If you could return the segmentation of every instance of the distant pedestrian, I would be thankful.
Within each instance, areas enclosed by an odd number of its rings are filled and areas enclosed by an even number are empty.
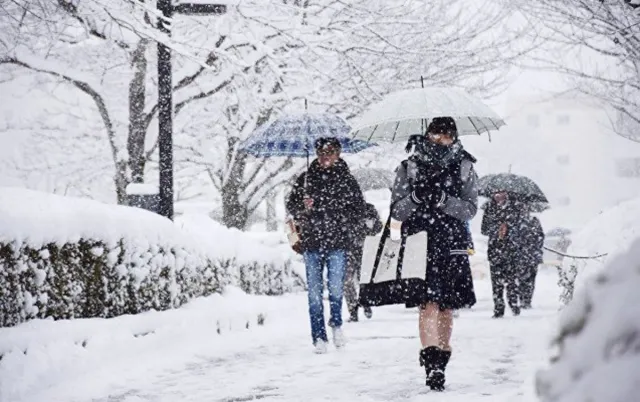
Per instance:
[[[357,322],[359,319],[359,307],[358,292],[364,243],[367,236],[375,236],[383,229],[383,225],[377,210],[373,204],[367,203],[362,217],[357,218],[353,226],[352,233],[352,239],[348,253],[348,260],[344,288],[345,299],[347,303],[349,314],[349,322]],[[367,318],[372,318],[372,310],[369,305],[364,308],[364,313]]]

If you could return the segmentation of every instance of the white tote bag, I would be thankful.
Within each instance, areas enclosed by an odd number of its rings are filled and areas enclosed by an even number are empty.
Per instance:
[[[410,236],[403,236],[399,239],[392,239],[390,235],[390,217],[382,234],[378,236],[367,237],[364,244],[362,260],[360,286],[360,304],[364,306],[375,306],[393,304],[409,303],[422,297],[426,291],[427,249],[427,232],[419,232]]]

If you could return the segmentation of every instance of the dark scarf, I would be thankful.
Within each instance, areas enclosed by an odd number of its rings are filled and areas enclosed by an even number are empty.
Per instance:
[[[465,156],[465,151],[460,141],[456,139],[451,145],[442,145],[431,142],[424,135],[414,135],[410,137],[405,150],[410,153],[413,149],[413,155],[414,159],[426,164],[433,164],[441,166],[447,166],[453,163],[460,162]]]

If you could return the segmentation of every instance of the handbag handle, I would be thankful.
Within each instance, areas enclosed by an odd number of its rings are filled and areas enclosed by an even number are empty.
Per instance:
[[[392,217],[391,215],[394,207],[396,205],[397,201],[390,205],[389,215],[383,230],[381,237],[376,254],[372,271],[370,282],[372,284],[374,283],[374,279],[376,275],[379,265],[382,254],[386,241],[390,235],[390,228]]]
[[[371,276],[370,283],[373,284],[378,268],[384,247],[386,241],[390,235],[391,211],[390,213],[382,233],[379,244],[377,249]]]

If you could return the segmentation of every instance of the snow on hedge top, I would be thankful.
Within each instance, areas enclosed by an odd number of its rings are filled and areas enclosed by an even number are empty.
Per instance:
[[[62,196],[20,188],[0,187],[0,242],[22,241],[36,247],[49,243],[63,244],[77,241],[82,238],[114,243],[122,239],[134,242],[144,241],[156,245],[168,245],[193,249],[193,238],[175,226],[173,222],[154,213],[137,208],[101,203],[93,200]]]
[[[234,259],[240,263],[265,262],[269,263],[284,264],[286,260],[291,258],[293,254],[287,243],[286,252],[283,253],[281,248],[277,247],[271,247],[261,242],[249,234],[236,229],[226,227],[217,222],[205,215],[191,214],[184,214],[176,218],[176,225],[189,234],[194,238],[198,240],[200,246],[209,249],[216,249],[216,254],[220,257],[228,259]]]
[[[567,252],[572,255],[595,255],[607,253],[608,255],[604,260],[604,265],[602,259],[596,260],[587,260],[584,266],[581,265],[576,280],[578,290],[587,278],[600,271],[611,257],[619,252],[626,250],[633,240],[640,237],[640,198],[624,202],[603,212],[586,225],[584,229],[572,237],[572,243]],[[568,270],[570,264],[576,262],[570,259],[565,259],[563,269]]]
[[[606,268],[586,281],[584,288],[563,311],[557,336],[559,349],[557,360],[546,370],[538,373],[537,388],[542,401],[567,402],[589,401],[596,402],[625,402],[638,400],[640,389],[640,291],[640,237],[638,237],[626,252],[610,258]]]

